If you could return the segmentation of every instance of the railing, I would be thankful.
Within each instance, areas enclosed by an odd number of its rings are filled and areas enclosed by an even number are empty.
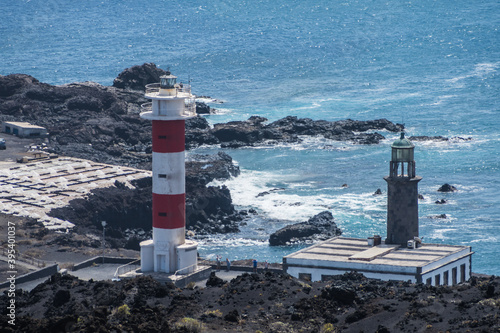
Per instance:
[[[185,271],[187,272],[183,274],[185,274],[190,272],[189,268],[190,269],[194,267],[195,269],[197,265],[197,263],[194,264],[189,266],[182,269],[178,270],[174,273],[174,276],[177,276],[178,274],[183,275],[182,271],[183,272]],[[193,270],[194,272],[194,269]]]
[[[176,84],[175,88],[176,90],[176,95],[174,96],[178,96],[180,92],[184,95],[190,95],[191,93],[191,85],[187,84],[182,84],[182,87],[180,84]],[[149,94],[156,94],[159,92],[160,88],[160,83],[153,83],[145,86],[145,91],[146,95]]]
[[[196,104],[194,100],[190,99],[189,99],[185,101],[184,111],[183,109],[182,114],[182,116],[187,116],[191,117],[196,116]],[[153,112],[152,106],[152,102],[148,102],[141,105],[141,112]]]
[[[20,253],[16,251],[16,256],[15,260],[24,262],[40,268],[41,267],[46,267],[46,263],[45,261],[21,254]],[[8,257],[8,249],[4,248],[2,248],[2,255]]]
[[[140,264],[135,264],[141,260],[139,259],[136,260],[131,262],[120,266],[116,269],[114,276],[114,278],[116,278],[121,275],[129,272],[140,267]]]

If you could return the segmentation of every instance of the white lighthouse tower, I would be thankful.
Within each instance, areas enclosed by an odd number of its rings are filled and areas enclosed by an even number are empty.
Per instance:
[[[177,77],[167,71],[166,75],[160,77],[160,83],[151,84],[146,86],[145,97],[153,101],[143,105],[143,111],[140,115],[142,118],[152,120],[152,215],[153,239],[141,242],[141,272],[158,272],[187,274],[196,270],[197,266],[197,242],[185,240],[185,120],[195,116],[195,104],[190,85],[176,84]]]

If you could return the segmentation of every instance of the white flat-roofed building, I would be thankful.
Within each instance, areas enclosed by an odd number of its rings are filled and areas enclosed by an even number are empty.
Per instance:
[[[361,273],[367,277],[384,280],[395,280],[410,281],[416,283],[426,283],[432,285],[452,285],[469,280],[471,273],[471,257],[473,253],[470,246],[460,246],[436,244],[424,244],[416,248],[409,248],[398,245],[384,243],[373,246],[365,239],[336,237],[283,257],[283,270],[294,277],[313,281],[328,280],[331,276],[353,271]]]
[[[43,127],[31,124],[27,122],[2,122],[2,130],[4,133],[11,134],[15,135],[19,137],[43,137],[48,135],[47,129]]]

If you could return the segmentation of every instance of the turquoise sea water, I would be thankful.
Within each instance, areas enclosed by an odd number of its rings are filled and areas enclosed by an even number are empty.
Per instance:
[[[2,19],[0,23],[0,74],[27,73],[44,82],[56,84],[90,80],[107,85],[125,68],[151,61],[163,68],[168,68],[185,81],[191,77],[195,93],[225,101],[211,106],[220,109],[220,114],[206,117],[212,123],[246,119],[252,115],[261,115],[272,121],[288,115],[330,120],[350,119],[363,120],[382,118],[406,124],[409,135],[442,135],[448,137],[471,137],[470,142],[456,139],[443,143],[432,142],[416,143],[417,174],[423,177],[418,187],[425,200],[420,202],[420,233],[426,242],[473,246],[473,272],[500,275],[500,194],[499,158],[500,144],[499,76],[500,64],[499,15],[500,5],[497,0],[385,1],[248,1],[152,1],[107,1],[19,0],[2,2]],[[201,242],[200,252],[209,258],[219,254],[233,259],[255,257],[259,260],[281,261],[281,257],[300,247],[268,247],[268,234],[289,222],[302,221],[323,210],[330,210],[346,236],[367,237],[375,233],[385,235],[385,196],[372,196],[377,187],[386,192],[384,177],[388,172],[391,143],[398,135],[382,132],[388,139],[377,146],[363,146],[309,138],[302,144],[227,150],[243,170],[241,176],[226,182],[239,209],[255,207],[259,212],[239,234],[212,237]],[[442,194],[436,191],[444,182],[458,187],[458,193]],[[275,188],[283,189],[257,199],[258,193]],[[434,204],[437,199],[449,200],[445,205]],[[196,152],[211,152],[217,149],[206,147]],[[446,213],[447,219],[431,218]]]

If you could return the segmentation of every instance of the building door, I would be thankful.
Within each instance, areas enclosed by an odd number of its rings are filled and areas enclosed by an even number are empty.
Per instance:
[[[160,272],[166,272],[166,255],[157,255],[157,270]]]

